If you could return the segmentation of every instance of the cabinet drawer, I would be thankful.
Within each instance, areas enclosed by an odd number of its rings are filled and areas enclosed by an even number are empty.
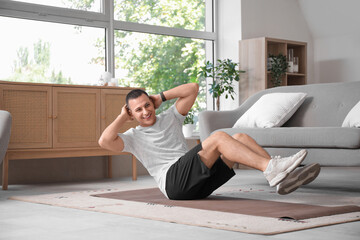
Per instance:
[[[0,104],[0,108],[11,113],[13,119],[11,133],[11,137],[9,145],[9,149],[20,148],[52,148],[52,125],[51,112],[52,94],[51,87],[41,86],[12,85],[0,84],[0,95],[1,99]]]
[[[98,146],[98,140],[100,136],[100,89],[71,88],[61,87],[54,87],[53,90],[54,131],[54,138],[53,136],[54,147],[91,147]]]

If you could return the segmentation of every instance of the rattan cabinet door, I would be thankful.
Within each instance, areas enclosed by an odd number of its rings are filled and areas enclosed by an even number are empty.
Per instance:
[[[117,116],[121,113],[121,110],[125,103],[125,99],[127,94],[130,90],[112,89],[102,89],[101,92],[101,132],[104,131],[107,126],[114,121]],[[120,132],[124,132],[130,128],[135,127],[136,127],[137,123],[136,121],[131,121],[133,122],[126,122],[120,130]]]
[[[53,87],[53,103],[54,119],[53,123],[54,125],[53,142],[55,148],[70,147],[94,147],[98,146],[98,140],[100,136],[100,89],[68,87]]]
[[[52,94],[51,87],[43,86],[31,86],[16,84],[0,84],[0,109],[5,110],[10,112],[12,116],[12,123],[11,136],[9,145],[9,149],[28,148],[52,148],[52,114],[51,110]]]

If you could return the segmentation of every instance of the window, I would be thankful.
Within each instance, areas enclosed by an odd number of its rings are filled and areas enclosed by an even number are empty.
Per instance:
[[[211,104],[211,100],[207,100],[205,79],[198,79],[197,74],[198,68],[206,61],[212,61],[214,45],[216,35],[213,30],[213,0],[146,0],[142,1],[134,0],[55,0],[51,1],[43,0],[1,0],[0,9],[0,31],[6,34],[7,38],[0,38],[0,63],[2,67],[0,74],[0,80],[42,82],[89,85],[98,85],[101,74],[105,71],[111,72],[121,85],[139,86],[144,88],[152,94],[183,83],[198,81],[201,87],[201,92],[197,108],[204,108],[207,102]]]
[[[0,21],[1,31],[8,33],[6,38],[0,38],[0,62],[1,68],[0,75],[0,79],[10,81],[52,83],[67,84],[92,85],[96,84],[101,73],[105,71],[105,65],[103,61],[105,54],[104,38],[105,34],[105,29],[43,22],[37,21],[12,18],[0,17]]]

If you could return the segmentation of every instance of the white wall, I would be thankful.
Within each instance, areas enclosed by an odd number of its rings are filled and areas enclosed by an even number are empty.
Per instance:
[[[300,7],[312,33],[314,40],[314,76],[315,82],[321,83],[334,82],[341,82],[360,81],[360,16],[359,12],[360,6],[360,1],[356,0],[315,0],[298,0]]]
[[[259,37],[269,37],[306,42],[308,43],[307,59],[308,71],[308,83],[314,83],[314,71],[313,67],[314,63],[313,50],[313,40],[311,32],[303,15],[297,0],[242,0],[242,10],[241,14],[242,18],[242,39],[247,39]]]
[[[270,37],[290,40],[303,41],[308,43],[308,83],[314,83],[314,71],[313,43],[312,36],[306,21],[303,16],[302,12],[297,0],[218,0],[218,26],[217,30],[218,36],[218,49],[217,56],[222,59],[229,58],[238,61],[238,40],[245,39],[263,37]],[[222,100],[221,108],[224,110],[229,109],[234,109],[239,105],[239,101],[226,101]]]

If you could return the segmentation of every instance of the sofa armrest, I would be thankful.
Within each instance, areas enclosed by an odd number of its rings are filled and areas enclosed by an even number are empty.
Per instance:
[[[231,128],[239,117],[239,113],[236,109],[231,111],[204,111],[199,113],[199,118],[200,140],[202,141],[206,139],[206,138],[210,136],[212,132],[218,129],[225,128]]]
[[[9,112],[0,110],[0,164],[1,164],[6,153],[8,145],[10,139],[11,123],[12,118]]]

